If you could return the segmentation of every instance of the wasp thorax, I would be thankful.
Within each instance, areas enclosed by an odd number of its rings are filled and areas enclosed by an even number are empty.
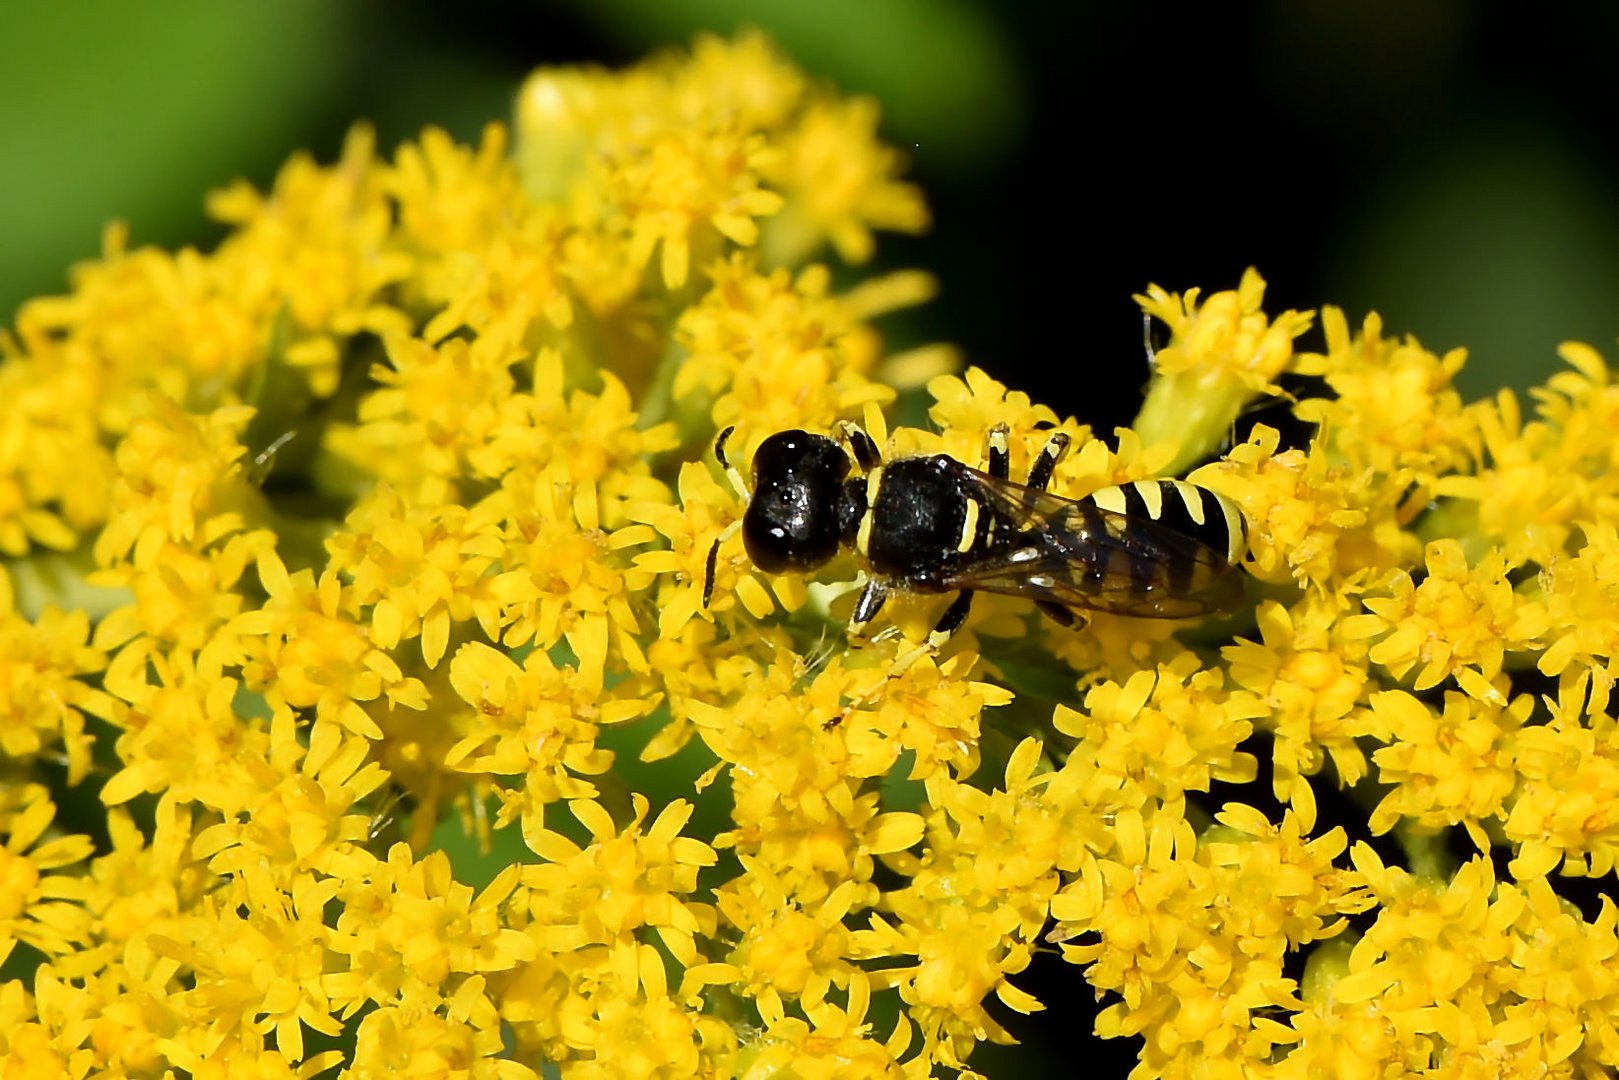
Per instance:
[[[851,461],[834,439],[792,429],[772,435],[761,444],[753,460],[753,492],[743,520],[743,538],[750,560],[766,573],[811,570],[829,561],[837,552],[844,530],[840,509]]]

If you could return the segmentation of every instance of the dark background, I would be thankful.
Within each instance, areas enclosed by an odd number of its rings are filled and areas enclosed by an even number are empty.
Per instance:
[[[386,148],[431,122],[471,139],[488,118],[505,117],[519,79],[542,62],[624,64],[700,30],[762,25],[806,70],[882,100],[890,140],[907,150],[936,217],[929,236],[880,240],[880,266],[925,266],[941,278],[941,300],[892,327],[896,345],[953,340],[971,361],[1058,409],[1109,428],[1132,417],[1146,376],[1134,293],[1152,281],[1174,290],[1231,288],[1250,264],[1269,279],[1267,310],[1338,303],[1356,324],[1369,308],[1437,350],[1466,345],[1473,358],[1462,382],[1470,397],[1540,381],[1557,368],[1556,343],[1581,338],[1610,354],[1619,328],[1619,113],[1613,70],[1619,47],[1619,9],[1611,5],[1432,2],[1018,5],[958,0],[574,0],[568,3],[279,0],[274,4],[13,0],[0,9],[0,321],[28,296],[64,290],[66,266],[97,251],[104,220],[130,221],[134,243],[211,245],[218,235],[201,214],[203,192],[242,175],[263,186],[298,147],[329,161],[355,118],[372,119]],[[992,1076],[1072,1075],[1077,1062],[1122,1077],[1126,1058],[1096,1057],[1078,971],[1043,958],[1028,985],[1051,1005],[1045,1015],[1007,1020],[1030,1049],[973,1059]]]
[[[930,236],[882,243],[883,264],[927,266],[942,278],[942,300],[893,329],[897,343],[954,340],[973,361],[1058,408],[1109,427],[1132,417],[1145,370],[1133,294],[1152,281],[1174,290],[1231,288],[1249,264],[1269,279],[1268,309],[1341,304],[1355,323],[1370,308],[1439,351],[1463,344],[1473,358],[1462,384],[1471,396],[1539,381],[1556,368],[1555,343],[1576,336],[1607,350],[1619,332],[1619,113],[1611,70],[1619,45],[1619,6],[1435,2],[1046,5],[939,0],[683,0],[615,0],[352,3],[300,0],[248,6],[177,0],[125,6],[100,0],[60,8],[39,0],[15,0],[0,9],[0,320],[27,296],[62,291],[66,265],[96,251],[105,219],[130,221],[135,242],[211,244],[215,234],[201,213],[203,192],[241,174],[263,184],[291,151],[305,146],[329,161],[353,119],[372,119],[386,147],[434,121],[469,139],[489,117],[506,115],[516,82],[540,62],[626,63],[702,29],[727,31],[745,21],[766,27],[807,70],[882,100],[890,140],[908,150],[937,220]]]

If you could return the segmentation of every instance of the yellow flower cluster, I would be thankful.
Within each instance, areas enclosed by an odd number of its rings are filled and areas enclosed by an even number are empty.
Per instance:
[[[975,1046],[1011,1040],[1006,1017],[1048,1007],[1019,984],[1041,952],[1074,964],[1104,1003],[1095,1034],[1137,1040],[1138,1076],[1600,1076],[1619,1066],[1619,908],[1570,882],[1611,883],[1619,850],[1619,441],[1619,383],[1592,348],[1570,344],[1528,418],[1512,393],[1468,405],[1451,386],[1463,362],[1323,309],[1321,352],[1302,347],[1314,313],[1265,314],[1260,276],[1207,296],[1152,288],[1138,300],[1168,330],[1136,428],[1098,434],[932,349],[888,355],[873,320],[932,294],[926,275],[905,272],[840,288],[819,256],[865,261],[877,230],[920,230],[927,211],[876,134],[876,107],[810,82],[758,36],[703,40],[625,71],[542,70],[520,92],[513,147],[499,125],[469,148],[434,130],[385,158],[360,129],[331,166],[295,158],[265,193],[238,183],[209,202],[230,233],[213,252],[130,250],[117,227],[65,296],[26,304],[0,351],[0,1075],[149,1076],[802,1077],[971,1075]],[[940,609],[923,597],[896,598],[892,633],[860,646],[844,638],[852,558],[809,580],[754,569],[733,532],[743,504],[708,450],[724,426],[734,462],[785,427],[824,431],[860,420],[887,454],[946,453],[976,465],[991,427],[1005,424],[1018,477],[1056,428],[1073,442],[1050,485],[1060,497],[1181,471],[1239,504],[1251,528],[1241,608],[1199,625],[1095,614],[1077,631],[1042,624],[1025,600],[986,596],[944,652],[908,662]],[[1292,405],[1315,434],[1296,446],[1264,426],[1215,455],[1247,406],[1287,385],[1305,375],[1325,389]],[[484,877],[456,862],[455,833],[522,854]],[[884,412],[906,393],[932,424],[889,430]]]

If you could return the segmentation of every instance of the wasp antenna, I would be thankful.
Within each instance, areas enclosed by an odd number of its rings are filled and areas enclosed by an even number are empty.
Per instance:
[[[709,549],[708,563],[703,573],[703,610],[708,610],[709,603],[714,597],[714,570],[719,567],[719,538],[715,538]]]
[[[705,578],[702,599],[702,607],[706,610],[710,605],[715,585],[718,558],[720,547],[740,530],[742,522],[739,518],[724,529],[716,538],[710,548],[705,563]]]
[[[705,580],[702,597],[702,607],[706,610],[710,605],[714,588],[720,544],[720,539],[716,538],[711,546],[706,559]]]
[[[726,473],[729,480],[739,497],[745,501],[749,500],[749,492],[740,472],[728,459],[725,448],[736,428],[729,425],[719,433],[714,446],[714,451],[716,459]]]

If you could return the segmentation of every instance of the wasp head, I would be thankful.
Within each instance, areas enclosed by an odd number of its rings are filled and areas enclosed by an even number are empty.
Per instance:
[[[770,436],[759,447],[753,461],[753,492],[743,520],[743,539],[749,558],[761,570],[771,573],[811,571],[832,559],[841,544],[852,538],[864,508],[864,486],[858,483],[846,483],[853,463],[835,439],[791,429]]]

